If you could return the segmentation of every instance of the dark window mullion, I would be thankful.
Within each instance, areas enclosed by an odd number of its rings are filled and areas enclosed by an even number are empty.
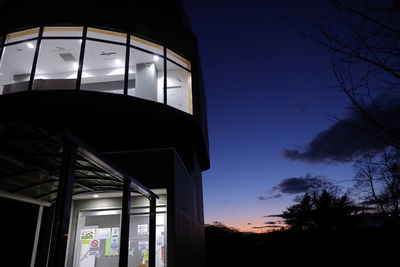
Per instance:
[[[38,59],[39,52],[41,43],[41,39],[43,34],[43,28],[45,27],[41,26],[39,30],[38,39],[36,45],[36,47],[34,56],[33,61],[30,78],[27,90],[29,91],[32,90],[35,76],[37,63]]]
[[[83,30],[82,40],[80,53],[79,60],[78,70],[77,77],[76,86],[76,90],[80,90],[81,81],[82,77],[83,65],[84,61],[85,47],[86,46],[87,26],[85,26]]]
[[[131,182],[129,178],[125,177],[124,182],[122,205],[121,218],[120,244],[119,259],[119,267],[128,267],[128,260],[129,256],[128,252],[129,244],[129,239],[130,217],[131,195]]]
[[[130,35],[127,35],[126,48],[125,61],[125,65],[124,82],[124,95],[128,95],[129,76],[129,70],[130,52]]]
[[[164,62],[163,60],[164,70],[164,84],[163,82],[164,86],[164,104],[167,104],[167,50],[165,46],[163,48],[164,56],[163,58]]]
[[[6,40],[6,36],[5,35],[1,41],[0,46],[0,68],[1,66],[1,61],[4,49],[4,45]]]

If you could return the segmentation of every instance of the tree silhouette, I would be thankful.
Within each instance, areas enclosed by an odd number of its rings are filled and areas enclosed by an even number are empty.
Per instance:
[[[324,18],[318,17],[312,20],[311,32],[300,31],[308,38],[321,45],[329,51],[332,61],[332,70],[337,82],[332,88],[341,92],[348,98],[352,115],[347,119],[330,116],[337,122],[359,130],[361,134],[371,137],[369,144],[365,144],[365,149],[353,157],[350,151],[347,159],[341,159],[355,162],[354,166],[356,173],[356,187],[361,190],[366,203],[374,203],[379,211],[391,217],[396,221],[400,222],[400,175],[399,171],[400,139],[400,128],[398,119],[400,112],[399,94],[400,90],[400,0],[331,0],[333,9],[329,16]]]
[[[339,230],[348,227],[352,215],[356,213],[357,209],[347,195],[338,196],[325,190],[320,194],[314,193],[311,195],[307,193],[303,196],[299,203],[288,207],[286,211],[284,211],[282,217],[292,230],[302,230],[325,231]]]

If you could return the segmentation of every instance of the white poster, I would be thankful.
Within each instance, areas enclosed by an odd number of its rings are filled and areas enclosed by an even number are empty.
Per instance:
[[[138,235],[148,235],[148,224],[141,224],[137,226],[137,231]]]
[[[97,229],[96,230],[95,235],[95,239],[108,239],[110,238],[111,228],[99,228]]]

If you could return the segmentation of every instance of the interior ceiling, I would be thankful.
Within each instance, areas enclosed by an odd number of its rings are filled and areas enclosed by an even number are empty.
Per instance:
[[[76,64],[79,59],[81,40],[67,40],[61,39],[59,40],[42,40],[41,45],[37,68],[38,74],[63,73],[76,72],[77,68]],[[125,61],[125,46],[122,46],[87,40],[84,65],[84,70],[107,69],[123,68]],[[1,73],[24,74],[30,73],[35,49],[36,41],[21,43],[6,47],[3,60],[4,64],[1,64]],[[163,60],[155,60],[153,55],[136,49],[131,49],[130,66],[135,67],[136,64],[154,62],[156,65],[157,70],[163,70]],[[169,64],[169,68],[177,68],[174,66]],[[69,56],[73,60],[67,60]]]
[[[31,127],[5,122],[0,122],[0,192],[3,196],[7,194],[31,200],[36,203],[42,202],[49,205],[53,203],[56,199],[60,172],[62,151],[61,136],[57,134],[52,134],[40,128]],[[73,190],[74,195],[89,193],[122,191],[123,183],[116,173],[93,160],[87,151],[78,150],[75,182]]]

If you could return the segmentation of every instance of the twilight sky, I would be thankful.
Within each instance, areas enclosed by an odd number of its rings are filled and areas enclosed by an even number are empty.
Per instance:
[[[265,217],[266,215],[279,214],[292,203],[296,192],[296,184],[290,184],[291,188],[286,187],[289,183],[298,181],[290,178],[307,178],[311,183],[315,177],[319,178],[324,177],[339,181],[353,178],[353,171],[350,164],[328,165],[305,160],[301,161],[294,161],[284,156],[284,151],[300,149],[320,133],[334,124],[326,115],[346,116],[347,100],[343,95],[327,88],[336,83],[330,68],[330,57],[328,52],[310,40],[305,38],[289,24],[288,20],[307,31],[311,30],[305,18],[308,14],[321,15],[329,11],[329,1],[261,0],[182,0],[186,8],[191,21],[193,30],[198,38],[207,97],[211,161],[211,169],[203,174],[205,217],[206,223],[217,221],[245,230],[259,229],[254,227],[269,227],[276,218]]]

